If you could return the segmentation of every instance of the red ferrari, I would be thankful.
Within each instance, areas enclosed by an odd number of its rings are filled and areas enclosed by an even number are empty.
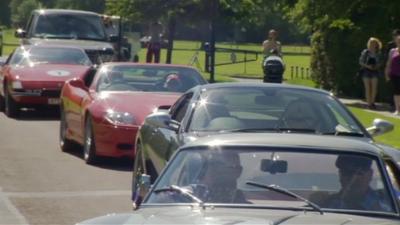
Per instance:
[[[196,69],[190,67],[174,65],[119,63],[108,63],[100,66],[92,78],[87,76],[83,79],[74,79],[67,81],[62,90],[61,99],[60,146],[63,151],[71,150],[75,142],[83,146],[83,157],[87,164],[95,163],[98,156],[115,157],[126,157],[133,158],[135,154],[135,141],[138,130],[147,115],[153,112],[162,106],[169,107],[187,90],[195,86],[207,83]]]
[[[62,87],[67,80],[77,77],[82,78],[90,71],[91,65],[90,60],[83,50],[78,48],[55,46],[21,46],[16,49],[9,57],[1,69],[0,76],[0,103],[1,107],[9,117],[17,117],[22,107],[40,106],[47,105],[53,105],[58,107],[60,101],[59,98]]]

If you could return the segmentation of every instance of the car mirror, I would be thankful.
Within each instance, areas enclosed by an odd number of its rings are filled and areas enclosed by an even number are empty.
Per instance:
[[[135,190],[133,190],[133,208],[134,210],[138,209],[147,193],[148,193],[151,187],[151,176],[146,174],[142,174],[137,177],[137,186]]]
[[[16,30],[14,34],[15,37],[18,38],[25,38],[26,36],[26,31],[20,28]]]
[[[287,161],[281,160],[275,160],[265,159],[261,161],[261,165],[260,167],[261,171],[266,172],[268,172],[272,174],[281,173],[286,173],[287,171],[288,164]]]
[[[382,119],[377,118],[376,120],[375,118],[371,127],[367,128],[368,133],[372,136],[377,136],[382,135],[386,133],[390,132],[394,129],[394,125],[390,122]]]
[[[157,109],[161,111],[165,111],[170,109],[171,107],[171,105],[161,105],[163,106],[159,106]]]
[[[83,80],[79,79],[78,80],[77,78],[72,80],[68,83],[72,86],[76,88],[78,88],[82,89],[86,91],[88,91],[88,87],[85,84]]]
[[[180,127],[180,123],[177,121],[171,119],[170,115],[166,112],[161,111],[151,115],[146,118],[146,123],[153,127],[162,128],[172,130],[176,132],[178,131]]]
[[[110,42],[118,42],[119,40],[119,39],[118,35],[109,35],[109,38]]]

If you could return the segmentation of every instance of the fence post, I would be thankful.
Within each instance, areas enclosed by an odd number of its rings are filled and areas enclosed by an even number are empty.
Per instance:
[[[310,77],[309,70],[310,72],[309,68],[306,68],[306,78],[309,79]]]
[[[296,78],[298,78],[299,68],[298,66],[295,67],[296,71]]]
[[[0,31],[0,56],[4,55],[3,54],[3,31]]]
[[[291,79],[295,78],[293,77],[294,75],[294,68],[295,67],[291,66]]]
[[[304,79],[304,67],[301,67],[301,79]]]

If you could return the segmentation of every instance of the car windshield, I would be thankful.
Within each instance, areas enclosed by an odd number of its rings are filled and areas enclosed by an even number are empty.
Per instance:
[[[304,131],[322,134],[338,134],[342,133],[351,134],[364,135],[359,125],[342,105],[331,96],[324,93],[301,89],[278,87],[261,87],[252,86],[248,87],[230,87],[216,88],[203,91],[197,102],[189,129],[192,131],[254,131],[258,130],[289,131],[297,132]]]
[[[9,64],[16,65],[24,65],[47,64],[60,64],[79,65],[83,65],[90,66],[91,62],[87,55],[85,54],[83,50],[73,48],[57,47],[33,47],[29,49],[25,49],[21,48],[15,51],[11,60]]]
[[[98,40],[103,41],[107,40],[106,34],[102,24],[102,21],[100,17],[95,15],[65,14],[44,14],[39,16],[36,26],[33,31],[33,37],[48,38],[75,39],[79,39]]]
[[[205,83],[204,79],[201,76],[195,69],[187,68],[183,67],[159,66],[120,65],[121,66],[110,66],[104,67],[100,70],[99,79],[97,86],[97,92],[106,91],[133,91],[156,92],[175,92],[182,93],[195,86],[200,85]]]
[[[153,188],[145,203],[153,204],[194,203],[193,199],[200,199],[203,203],[224,204],[244,204],[248,206],[301,207],[307,206],[307,200],[316,205],[315,209],[332,210],[355,210],[391,213],[395,211],[392,198],[389,191],[377,158],[368,155],[343,152],[306,151],[302,149],[275,149],[243,147],[213,147],[182,150],[177,154]],[[183,195],[169,187],[180,187],[196,198]],[[296,198],[280,192],[275,189],[286,190],[301,198]],[[264,188],[258,186],[268,186]]]

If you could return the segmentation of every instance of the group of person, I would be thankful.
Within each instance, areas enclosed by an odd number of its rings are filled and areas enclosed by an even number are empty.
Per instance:
[[[367,48],[362,51],[359,59],[359,63],[361,67],[359,74],[362,78],[365,92],[365,99],[370,109],[376,109],[375,101],[377,93],[379,76],[383,73],[385,77],[385,80],[392,83],[394,96],[393,99],[395,111],[394,115],[400,116],[400,29],[393,30],[392,36],[393,40],[387,44],[384,50],[382,43],[378,38],[370,37],[367,43]]]

